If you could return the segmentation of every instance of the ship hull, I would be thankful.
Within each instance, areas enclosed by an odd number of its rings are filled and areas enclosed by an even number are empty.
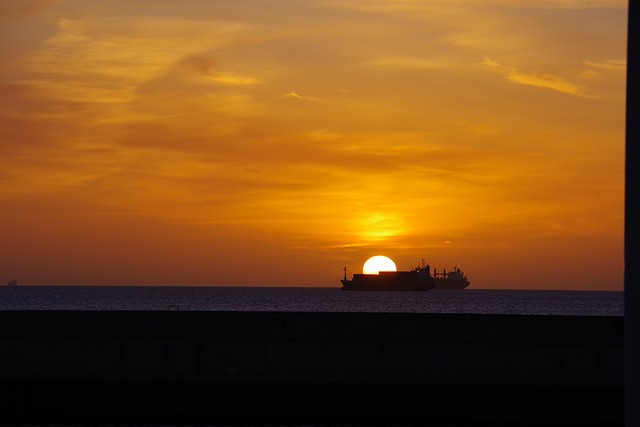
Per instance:
[[[378,274],[354,274],[352,280],[345,279],[341,280],[343,291],[392,291],[423,292],[434,288],[434,280],[429,275],[415,271],[409,272],[381,272]]]

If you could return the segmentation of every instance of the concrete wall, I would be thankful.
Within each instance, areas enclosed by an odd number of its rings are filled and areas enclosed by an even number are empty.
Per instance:
[[[623,424],[623,317],[603,317],[358,313],[152,312],[116,312],[29,311],[23,312],[0,312],[0,423],[198,423],[305,424],[316,423],[476,425],[542,425],[550,422],[617,425]]]

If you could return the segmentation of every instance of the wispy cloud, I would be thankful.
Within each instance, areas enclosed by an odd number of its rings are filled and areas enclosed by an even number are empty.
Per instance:
[[[537,87],[551,90],[567,94],[583,97],[589,97],[593,96],[586,92],[585,89],[563,77],[547,73],[521,71],[515,67],[507,66],[501,64],[489,58],[482,59],[482,64],[490,67],[498,71],[509,81],[518,84]]]
[[[599,61],[585,61],[585,69],[579,74],[579,78],[589,81],[593,81],[602,82],[613,76],[622,76],[626,71],[626,60],[603,60]]]
[[[173,20],[117,20],[107,18],[92,20],[59,19],[57,33],[46,40],[43,48],[30,53],[22,64],[26,72],[49,76],[52,86],[59,85],[58,96],[63,96],[64,85],[59,82],[70,78],[76,81],[89,81],[95,85],[121,83],[136,85],[158,76],[177,64],[181,63],[201,74],[209,74],[209,64],[203,59],[201,53],[224,45],[235,34],[243,29],[242,25],[230,23],[200,22]],[[232,84],[248,84],[256,82],[252,78],[240,76],[233,73],[220,70],[209,76],[214,82]]]
[[[561,77],[553,75],[541,73],[524,73],[516,71],[509,71],[506,76],[508,80],[519,84],[532,86],[549,89],[563,93],[579,96],[588,96],[583,89],[569,81]]]
[[[433,59],[435,58],[402,56],[389,56],[387,57],[380,57],[368,61],[366,65],[394,67],[413,69],[429,69],[442,68],[452,65],[446,62],[441,58]]]
[[[622,72],[626,71],[627,63],[625,59],[620,59],[614,60],[610,60],[594,61],[586,61],[586,65],[593,68]]]
[[[220,84],[233,85],[250,85],[257,84],[258,80],[256,79],[235,74],[226,72],[220,73],[215,73],[209,76],[209,79],[215,82]]]
[[[303,95],[298,94],[296,91],[291,91],[281,95],[282,98],[286,99],[290,99],[306,101],[315,102],[320,101],[320,98],[315,97],[311,96]]]

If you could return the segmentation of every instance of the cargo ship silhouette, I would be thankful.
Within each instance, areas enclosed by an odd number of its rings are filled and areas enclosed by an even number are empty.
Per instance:
[[[378,274],[363,274],[356,273],[352,275],[352,279],[348,279],[346,265],[344,268],[344,277],[341,281],[343,291],[427,291],[433,289],[464,289],[468,287],[470,283],[465,274],[458,267],[454,267],[454,271],[448,272],[444,269],[440,273],[434,268],[432,276],[431,272],[431,268],[429,264],[424,265],[424,259],[420,265],[408,271],[379,271]]]

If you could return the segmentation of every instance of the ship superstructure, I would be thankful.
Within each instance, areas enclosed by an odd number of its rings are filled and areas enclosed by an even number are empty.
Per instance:
[[[453,271],[447,272],[446,268],[439,274],[434,268],[434,273],[435,285],[434,289],[464,289],[468,287],[470,283],[465,274],[456,266]]]

